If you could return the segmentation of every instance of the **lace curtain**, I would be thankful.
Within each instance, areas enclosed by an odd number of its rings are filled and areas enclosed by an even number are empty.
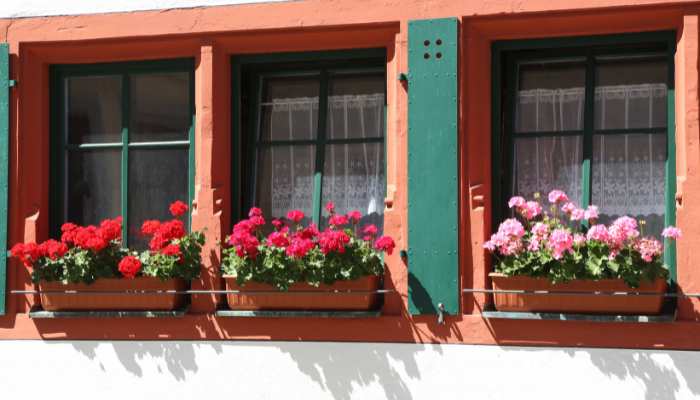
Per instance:
[[[631,133],[619,134],[594,135],[592,167],[592,202],[600,206],[604,223],[621,215],[632,215],[646,220],[649,234],[657,234],[663,226],[664,206],[664,181],[666,154],[666,134],[634,133],[634,129],[665,127],[666,123],[666,84],[636,84],[632,85],[598,86],[595,90],[595,129],[628,129]],[[583,129],[584,100],[584,88],[542,89],[523,90],[518,93],[516,104],[516,132],[538,131],[553,132],[551,137],[519,137],[515,133],[515,155],[513,192],[530,196],[535,192],[545,193],[554,188],[564,189],[580,205],[581,181],[582,136],[578,134],[557,134],[558,131],[574,131]]]
[[[343,213],[353,210],[360,210],[366,217],[361,223],[373,223],[381,226],[383,219],[383,201],[385,194],[384,141],[374,141],[346,144],[326,144],[324,150],[324,162],[322,198],[324,202],[331,200],[335,203],[337,212]],[[284,216],[290,209],[301,209],[308,216],[312,215],[312,201],[316,152],[316,145],[290,145],[269,146],[260,150],[258,163],[259,167],[257,184],[267,186],[258,188],[258,200],[265,211],[274,217]],[[326,139],[355,139],[380,138],[384,136],[384,93],[353,95],[328,95],[328,114],[326,126]],[[270,132],[275,132],[271,140],[302,140],[315,138],[315,127],[318,116],[318,97],[310,98],[279,98],[261,105],[269,107]]]

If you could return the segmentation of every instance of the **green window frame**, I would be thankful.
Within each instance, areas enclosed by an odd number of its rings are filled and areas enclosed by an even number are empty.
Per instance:
[[[667,151],[665,170],[664,225],[674,225],[676,217],[675,206],[676,184],[674,62],[676,43],[676,31],[663,31],[599,36],[503,41],[494,42],[492,46],[492,124],[493,226],[497,226],[507,213],[504,205],[509,195],[512,165],[514,158],[514,113],[516,66],[517,62],[529,59],[580,57],[585,60],[585,96],[583,129],[575,131],[517,133],[518,137],[538,137],[570,134],[583,135],[583,150],[581,167],[582,207],[591,203],[593,135],[613,135],[634,133],[666,135]],[[638,54],[647,52],[664,53],[667,64],[667,124],[663,128],[595,129],[594,122],[595,56]],[[676,281],[676,257],[675,246],[672,241],[665,240],[664,262],[669,266],[671,283]]]
[[[65,200],[65,168],[68,152],[73,151],[106,149],[120,149],[120,212],[123,219],[122,238],[124,245],[128,247],[129,207],[129,155],[132,149],[187,149],[187,203],[191,205],[194,197],[195,158],[194,140],[195,118],[194,87],[195,83],[193,59],[171,59],[165,60],[74,65],[52,65],[50,69],[51,99],[51,186],[50,201],[51,207],[49,220],[51,235],[56,236],[60,235],[60,227],[64,218],[62,210],[66,207]],[[185,140],[144,141],[134,142],[130,140],[130,77],[152,74],[184,72],[188,74],[189,84],[189,103],[190,123]],[[66,98],[62,83],[67,78],[89,76],[121,76],[121,136],[118,142],[73,144],[69,143],[65,120]],[[186,225],[188,230],[191,224],[189,213]],[[167,208],[167,203],[162,206]]]
[[[332,76],[359,74],[381,74],[386,82],[386,49],[362,49],[337,51],[234,56],[232,60],[232,91],[233,95],[232,108],[233,155],[232,172],[232,211],[233,223],[243,217],[248,208],[255,205],[256,152],[262,148],[280,146],[315,146],[312,204],[312,221],[319,226],[322,220],[323,200],[323,183],[326,147],[337,144],[358,144],[381,143],[384,147],[384,163],[382,167],[386,172],[386,88],[385,86],[384,123],[382,137],[348,138],[328,138],[327,109],[329,94],[329,81]],[[319,97],[317,119],[317,135],[315,139],[301,140],[261,140],[258,107],[262,100],[264,80],[272,78],[298,77],[299,76],[310,76],[319,78]],[[246,113],[248,123],[245,127],[240,118]],[[248,104],[244,104],[244,95],[249,99]],[[243,179],[244,174],[250,178]]]

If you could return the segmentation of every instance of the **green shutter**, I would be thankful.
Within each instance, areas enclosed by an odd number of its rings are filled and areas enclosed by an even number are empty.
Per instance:
[[[458,82],[457,78],[458,58],[458,19],[441,19],[410,21],[408,27],[409,72],[408,89],[409,96],[408,117],[408,223],[409,307],[411,314],[436,314],[441,302],[449,315],[459,313],[458,258],[458,129]]]
[[[9,149],[9,89],[10,85],[9,72],[9,57],[8,44],[4,43],[0,43],[0,249],[4,250],[0,258],[0,316],[5,314],[7,250],[8,187]]]

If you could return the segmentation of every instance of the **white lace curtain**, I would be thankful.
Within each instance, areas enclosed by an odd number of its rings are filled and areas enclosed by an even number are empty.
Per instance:
[[[647,219],[650,233],[656,233],[663,226],[664,204],[664,172],[666,156],[666,139],[664,134],[635,133],[634,129],[665,127],[666,123],[666,102],[667,90],[665,84],[635,84],[597,87],[595,91],[595,119],[594,124],[596,129],[628,129],[630,133],[620,134],[594,135],[592,169],[592,202],[600,206],[606,220],[625,214]],[[549,132],[582,130],[584,115],[584,88],[523,90],[518,93],[516,105],[516,162],[514,166],[514,193],[531,195],[535,192],[545,193],[554,188],[566,190],[575,201],[580,204],[581,182],[582,135],[574,134],[546,137],[530,137],[518,138],[518,132]]]
[[[325,144],[322,201],[334,201],[338,212],[343,213],[357,209],[367,216],[362,223],[381,224],[385,191],[384,150],[382,141],[361,143],[343,144]],[[308,215],[312,214],[311,206],[314,181],[315,146],[297,146],[271,146],[262,157],[260,167],[264,170],[267,164],[271,169],[268,177],[259,180],[259,184],[269,185],[261,199],[264,203],[269,198],[267,206],[273,216],[282,216],[292,209],[301,209]],[[326,139],[355,139],[384,137],[384,93],[355,95],[332,95],[328,97],[328,113],[326,131]],[[275,130],[274,140],[295,140],[315,138],[315,121],[318,117],[318,97],[288,99],[280,98],[272,100],[270,113],[271,129]],[[285,138],[280,132],[288,133]]]

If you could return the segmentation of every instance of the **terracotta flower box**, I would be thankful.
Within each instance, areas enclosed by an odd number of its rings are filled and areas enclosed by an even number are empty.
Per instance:
[[[64,284],[60,282],[53,282],[41,281],[38,285],[40,291],[76,291],[81,293],[72,294],[50,293],[40,293],[41,303],[44,310],[49,311],[115,310],[175,310],[185,305],[186,295],[182,294],[143,294],[137,292],[144,291],[183,291],[187,289],[187,281],[180,279],[172,279],[164,281],[153,277],[137,277],[133,279],[105,278],[99,279],[91,284]],[[122,294],[129,291],[134,292],[129,294]]]
[[[297,283],[292,285],[287,292],[281,292],[270,285],[262,283],[248,282],[243,286],[237,285],[236,278],[229,276],[224,276],[227,290],[237,290],[243,293],[227,293],[228,307],[233,310],[348,310],[359,311],[375,309],[379,303],[379,295],[373,292],[379,289],[380,278],[376,276],[367,276],[351,281],[339,281],[331,285],[322,285],[315,287],[305,283]],[[358,291],[364,293],[326,293],[333,290],[344,291]],[[247,292],[275,292],[270,294],[264,293],[244,293]],[[314,293],[298,293],[300,292],[316,292]]]
[[[667,287],[667,282],[660,278],[652,282],[642,281],[638,288],[631,288],[620,279],[586,280],[577,280],[564,283],[552,284],[548,279],[523,276],[508,276],[498,273],[490,273],[494,290],[547,291],[551,294],[494,293],[495,308],[499,311],[524,312],[554,312],[577,313],[606,314],[659,314],[662,308]],[[576,292],[628,292],[653,293],[659,295],[622,295],[610,296],[606,295],[594,296],[582,294],[577,296]],[[553,292],[568,292],[560,295],[550,293]]]

